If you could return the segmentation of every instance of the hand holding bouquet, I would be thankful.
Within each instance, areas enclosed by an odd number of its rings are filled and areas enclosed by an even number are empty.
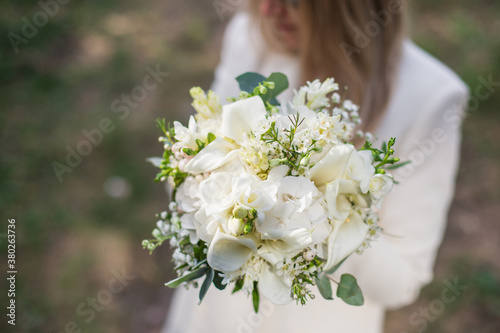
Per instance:
[[[316,285],[324,298],[333,299],[331,280],[338,285],[336,295],[348,304],[363,305],[363,296],[353,275],[345,274],[337,282],[330,276],[350,254],[363,251],[379,232],[377,212],[382,200],[393,186],[393,178],[384,170],[400,160],[393,156],[394,139],[383,145],[381,150],[372,147],[369,133],[356,133],[367,140],[359,151],[351,143],[355,127],[359,122],[358,107],[349,100],[343,100],[337,92],[339,88],[333,79],[310,82],[296,91],[292,101],[279,105],[275,97],[289,86],[285,75],[276,72],[267,78],[255,73],[246,73],[237,78],[241,91],[239,97],[222,107],[213,91],[206,94],[198,87],[190,91],[197,114],[190,118],[188,128],[177,122],[167,129],[164,121],[158,121],[164,135],[160,139],[165,149],[163,157],[150,159],[160,170],[156,180],[168,182],[173,189],[174,198],[168,211],[161,213],[152,240],[144,240],[143,245],[151,251],[168,239],[174,248],[173,259],[178,278],[167,283],[169,287],[198,285],[198,279],[204,277],[200,290],[200,303],[212,283],[221,290],[228,286],[252,296],[254,307],[257,312],[261,294],[275,304],[285,304],[295,300],[303,304],[314,295],[310,287]]]

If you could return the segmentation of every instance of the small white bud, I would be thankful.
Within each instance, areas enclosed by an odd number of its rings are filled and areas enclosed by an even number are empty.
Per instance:
[[[234,218],[230,218],[228,225],[229,227],[230,232],[234,235],[240,235],[244,233],[244,231],[245,223],[240,219]]]

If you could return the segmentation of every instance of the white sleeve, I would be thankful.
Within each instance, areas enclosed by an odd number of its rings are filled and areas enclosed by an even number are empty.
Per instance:
[[[258,49],[250,35],[250,18],[248,14],[244,12],[240,12],[235,15],[228,24],[225,31],[222,45],[220,61],[215,71],[215,75],[211,90],[212,90],[221,97],[221,101],[223,104],[227,97],[237,97],[240,91],[235,78],[243,73],[256,70],[258,59]]]
[[[393,171],[396,180],[400,182],[385,199],[380,216],[380,224],[385,229],[380,238],[372,242],[371,248],[366,249],[362,255],[353,254],[340,269],[356,276],[364,295],[388,308],[396,308],[413,302],[418,296],[421,288],[432,280],[434,262],[445,230],[448,212],[454,193],[455,179],[458,168],[461,138],[459,121],[452,122],[447,116],[454,107],[455,115],[463,110],[468,94],[467,88],[461,84],[453,84],[441,88],[433,94],[434,98],[424,105],[422,113],[406,132],[402,141],[396,143],[395,154],[405,160],[412,160],[411,164]]]

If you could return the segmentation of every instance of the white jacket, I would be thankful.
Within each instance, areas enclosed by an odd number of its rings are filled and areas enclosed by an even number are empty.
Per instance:
[[[392,173],[399,183],[386,198],[380,216],[385,233],[361,255],[352,255],[342,266],[339,273],[348,272],[356,277],[365,297],[365,304],[360,307],[349,306],[339,299],[327,302],[315,291],[317,297],[303,307],[294,303],[282,307],[261,299],[261,313],[254,315],[250,299],[239,293],[231,295],[229,290],[222,292],[212,287],[201,306],[197,305],[198,290],[177,289],[171,305],[164,332],[262,333],[279,332],[288,333],[301,332],[382,333],[385,310],[410,304],[418,297],[420,289],[432,280],[434,261],[445,230],[448,209],[454,194],[454,184],[459,161],[460,133],[460,115],[468,98],[468,89],[452,71],[409,41],[405,41],[395,89],[387,111],[376,133],[381,142],[393,136],[397,137],[395,152],[403,160],[412,160],[411,164]],[[256,29],[250,29],[248,15],[243,13],[235,16],[226,29],[220,64],[217,69],[212,90],[224,97],[237,95],[239,91],[235,77],[247,71],[257,72],[266,76],[273,72],[282,72],[288,75],[292,87],[297,87],[298,61],[292,57],[266,51]],[[290,98],[293,92],[290,88],[281,98]]]

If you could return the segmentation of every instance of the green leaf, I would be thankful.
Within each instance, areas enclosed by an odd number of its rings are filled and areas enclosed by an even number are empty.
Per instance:
[[[388,143],[384,141],[382,144],[382,149],[381,149],[384,154],[386,154],[388,149],[387,144]]]
[[[326,271],[324,271],[324,273],[329,274],[333,274],[343,263],[347,258],[348,257],[346,257],[333,267]]]
[[[333,300],[333,294],[330,280],[329,280],[325,274],[321,274],[317,279],[316,277],[317,286],[321,294],[325,299],[329,300]]]
[[[214,270],[211,268],[209,268],[206,274],[206,277],[200,289],[199,296],[199,300],[201,301],[197,304],[200,305],[206,295],[207,292],[211,285],[214,278]]]
[[[337,297],[341,298],[344,302],[350,305],[356,306],[360,306],[364,304],[364,298],[361,290],[358,285],[356,279],[352,275],[348,274],[343,274],[337,289]]]
[[[259,308],[260,298],[258,288],[258,282],[256,281],[254,281],[254,286],[252,293],[252,297],[253,305],[255,313],[258,313]]]
[[[246,73],[239,75],[236,79],[239,84],[240,91],[244,91],[249,93],[253,93],[254,88],[256,87],[262,82],[267,79],[262,75],[257,73],[251,72],[246,72]]]
[[[250,94],[254,94],[254,89],[259,86],[259,83],[265,82],[274,82],[274,89],[268,88],[266,94],[260,95],[264,103],[268,102],[273,105],[279,105],[279,102],[275,99],[278,95],[289,87],[289,83],[287,77],[282,73],[277,72],[273,73],[267,78],[266,78],[260,74],[251,72],[248,72],[241,75],[236,78],[239,84],[240,90],[244,91]]]
[[[215,273],[214,277],[213,282],[217,289],[222,290],[224,290],[227,286],[227,284],[224,284],[222,283],[223,279],[221,275],[218,273],[222,273],[218,271],[215,271]]]
[[[201,277],[206,274],[209,269],[211,269],[210,267],[204,266],[205,267],[200,267],[197,269],[187,274],[175,279],[165,283],[166,286],[171,288],[175,288],[185,282],[197,279]]]
[[[164,134],[167,135],[166,122],[164,118],[158,119],[156,119],[157,126],[161,129]]]
[[[232,294],[233,294],[237,292],[242,289],[242,288],[244,284],[244,279],[240,279],[236,281],[235,286],[232,292]]]
[[[392,170],[397,169],[411,163],[411,161],[404,161],[406,162],[402,162],[397,164],[385,166],[383,167],[388,170]]]
[[[273,82],[275,84],[275,88],[273,89],[268,89],[267,93],[263,96],[263,98],[264,102],[269,101],[269,103],[273,105],[277,105],[279,104],[276,98],[280,93],[284,91],[289,87],[289,83],[287,77],[283,73],[275,72],[270,75],[265,81],[269,82]]]

